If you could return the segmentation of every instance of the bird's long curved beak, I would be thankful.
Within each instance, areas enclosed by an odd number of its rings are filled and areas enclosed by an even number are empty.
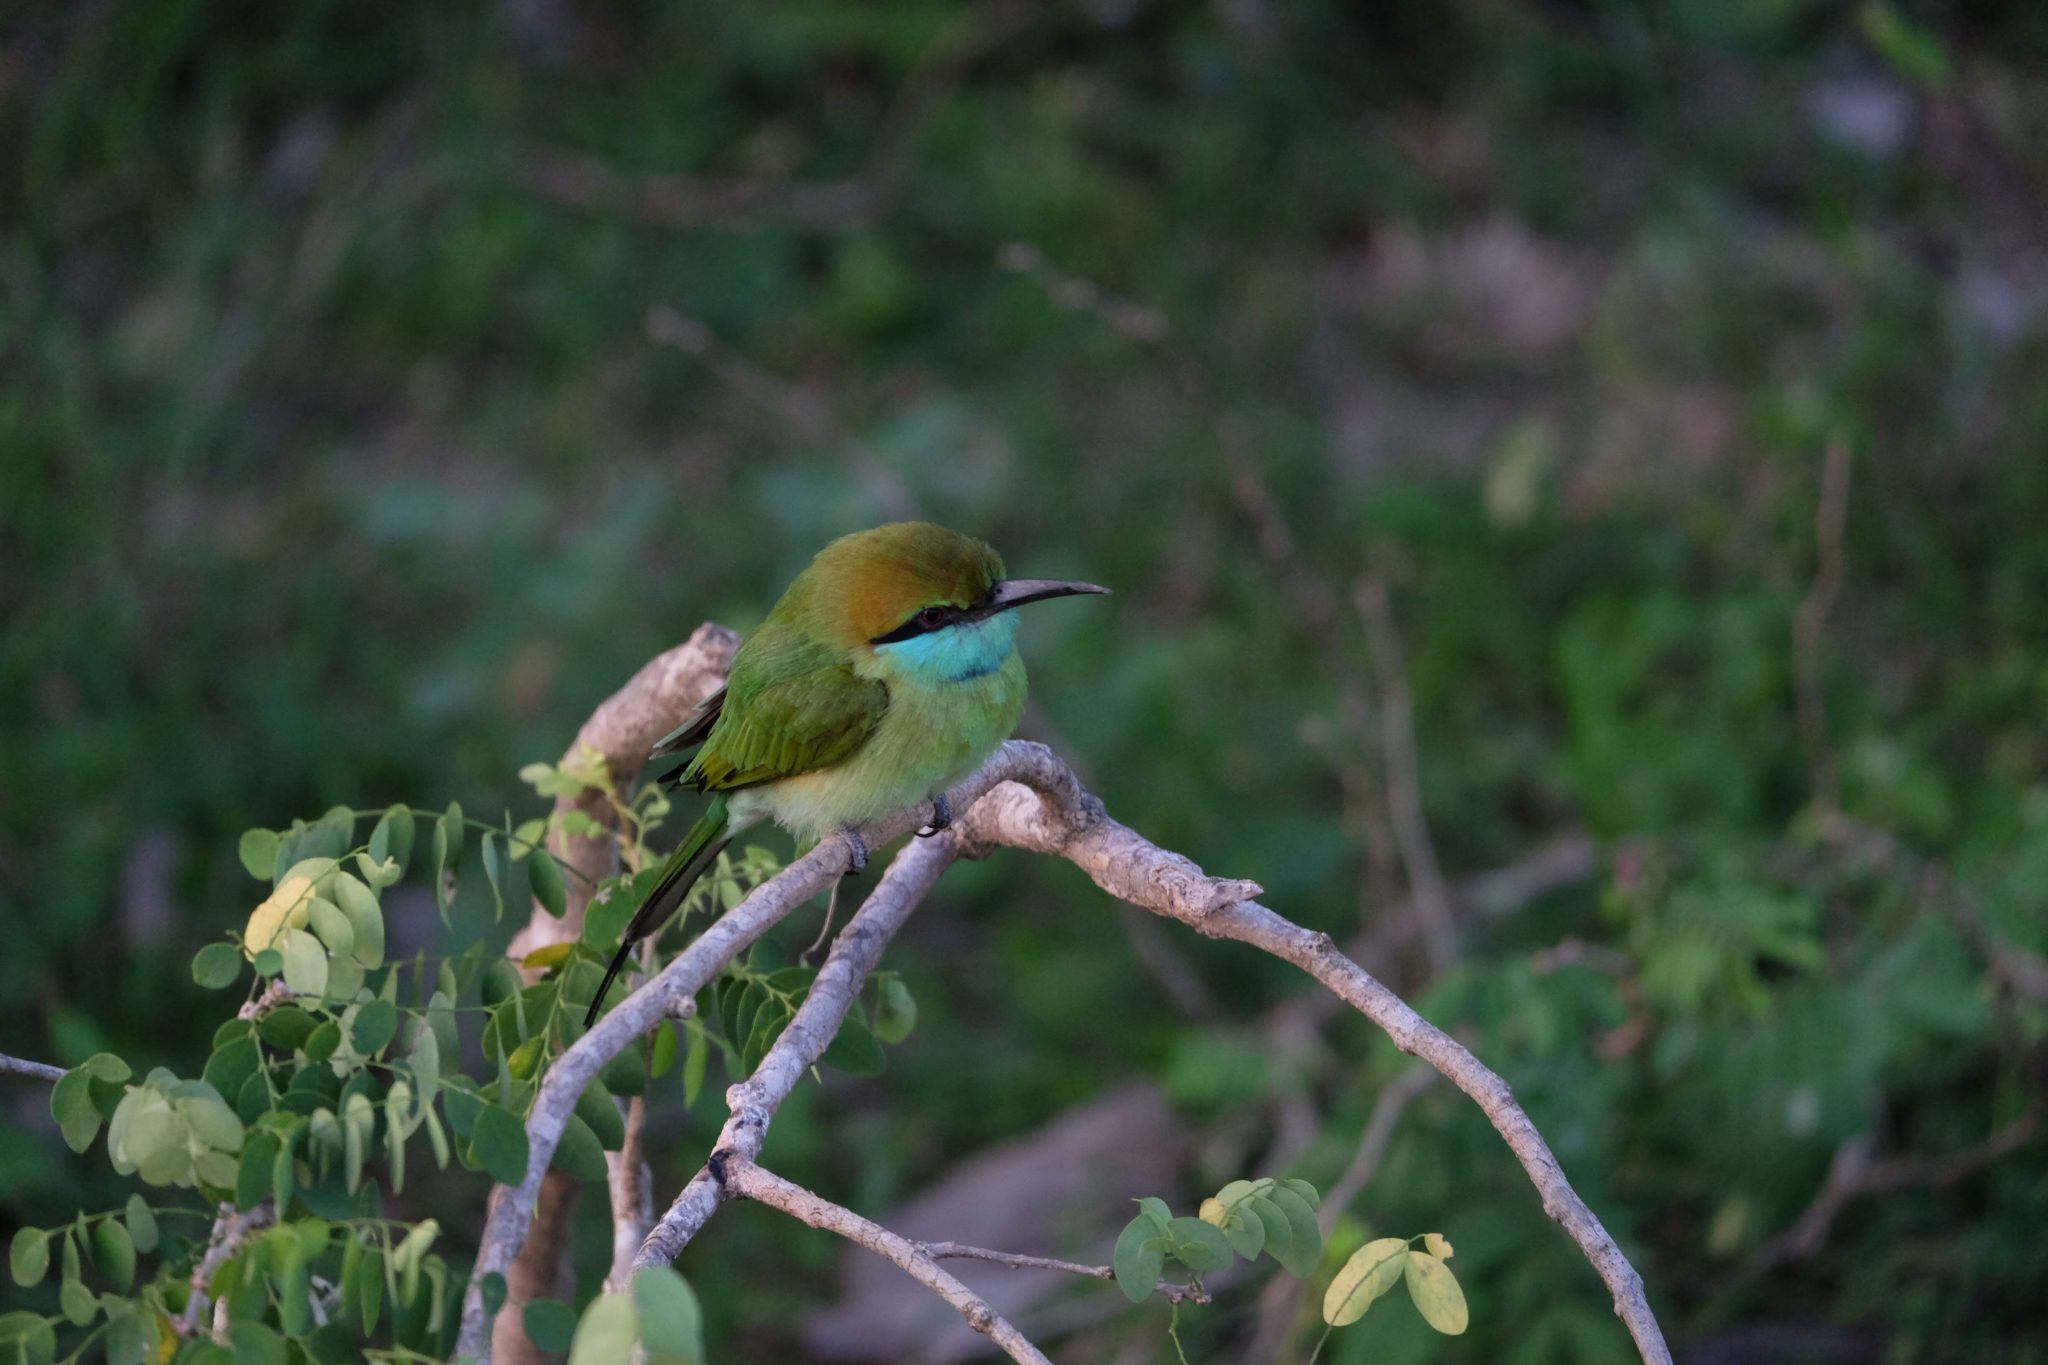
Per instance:
[[[1073,595],[1110,593],[1110,589],[1088,582],[1035,579],[1008,579],[997,582],[985,612],[992,614],[1032,602]]]

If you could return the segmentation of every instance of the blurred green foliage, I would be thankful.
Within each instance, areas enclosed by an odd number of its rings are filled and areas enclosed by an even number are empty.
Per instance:
[[[2042,1013],[1956,927],[1959,898],[1998,943],[2048,950],[2039,890],[2048,867],[2048,292],[2048,9],[1777,0],[1370,7],[1093,0],[1083,6],[297,3],[116,0],[10,10],[0,36],[0,1026],[8,1049],[71,1066],[100,1051],[190,1075],[215,1022],[184,964],[251,909],[234,842],[241,828],[404,799],[537,814],[516,770],[557,754],[598,699],[706,617],[746,629],[830,536],[913,510],[989,538],[1019,571],[1111,583],[1113,609],[1034,618],[1034,732],[1080,762],[1117,816],[1341,937],[1389,913],[1368,833],[1383,756],[1344,698],[1372,669],[1349,587],[1369,567],[1393,584],[1436,851],[1453,877],[1507,864],[1563,830],[1589,829],[1612,859],[1597,881],[1470,924],[1448,975],[1394,974],[1516,1086],[1581,1190],[1637,1258],[1671,1334],[1703,1360],[2037,1361],[2048,1191],[2039,1135],[1985,1167],[1850,1202],[1817,1248],[1757,1276],[1741,1268],[1806,1208],[1844,1141],[1938,1165],[2026,1115],[2043,1088]],[[924,1019],[883,1079],[799,1095],[769,1153],[790,1175],[878,1210],[946,1163],[1132,1078],[1160,1077],[1235,1158],[1192,1173],[1188,1194],[1250,1172],[1273,1125],[1217,1118],[1303,1098],[1321,1118],[1295,1173],[1328,1187],[1398,1059],[1359,1024],[1331,1028],[1325,1057],[1279,1071],[1242,1058],[1251,1018],[1303,987],[1282,968],[1174,937],[1225,1018],[1183,1021],[1098,893],[1074,872],[1012,857],[958,870],[892,958]],[[1449,1340],[1397,1307],[1332,1338],[1325,1360],[1600,1361],[1629,1353],[1601,1293],[1480,1115],[1441,1086],[1414,1103],[1355,1212],[1365,1229],[1440,1227],[1457,1245],[1473,1328]],[[827,1254],[764,1219],[736,1220],[689,1272],[732,1358],[790,1358],[789,1317],[831,1290]],[[1841,811],[1877,841],[1830,838],[1799,713],[1792,619],[1814,583],[1822,449],[1852,452],[1842,587],[1826,618],[1817,670]],[[126,1198],[104,1168],[71,1160],[26,1083],[9,1081],[0,1162],[5,1219],[47,1225]],[[1162,314],[1215,391],[1215,412],[1189,399],[1171,355],[997,265],[1011,242]],[[1301,559],[1277,563],[1219,444],[1218,414],[1241,434]],[[1236,1359],[1255,1311],[1242,1292],[1178,1323],[1192,1358]],[[1061,1353],[1101,1360],[1163,1326],[1136,1309]],[[696,1166],[713,1131],[703,1111],[671,1128],[663,1188]],[[394,956],[433,940],[432,900],[393,893]],[[709,328],[716,364],[649,335],[656,307]],[[455,923],[490,934],[489,888],[470,878]],[[1305,617],[1293,584],[1326,581],[1340,609]],[[580,1247],[586,1293],[606,1259],[595,1222]],[[422,1192],[403,1216],[474,1225]]]

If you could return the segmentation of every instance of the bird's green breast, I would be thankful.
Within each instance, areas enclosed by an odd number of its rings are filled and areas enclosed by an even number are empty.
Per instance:
[[[939,670],[901,668],[884,659],[859,670],[882,680],[889,691],[888,707],[874,731],[855,753],[835,765],[735,794],[735,810],[769,816],[802,838],[817,839],[843,826],[864,824],[925,799],[969,774],[1012,732],[1023,710],[1027,680],[1021,657],[1011,648],[993,668],[954,678]]]

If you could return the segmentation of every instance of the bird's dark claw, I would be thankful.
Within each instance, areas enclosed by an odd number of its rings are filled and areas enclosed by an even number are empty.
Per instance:
[[[861,873],[866,869],[869,859],[869,851],[865,842],[858,832],[849,825],[838,832],[847,845],[849,857],[849,872],[855,874]]]
[[[916,831],[917,837],[924,838],[932,837],[950,828],[954,818],[945,792],[939,792],[932,795],[930,802],[932,810],[931,818],[928,825]]]

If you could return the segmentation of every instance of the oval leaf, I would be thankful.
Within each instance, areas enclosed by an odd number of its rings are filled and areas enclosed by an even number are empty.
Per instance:
[[[94,1224],[92,1239],[93,1258],[100,1271],[115,1288],[124,1293],[133,1286],[136,1263],[136,1247],[130,1234],[122,1222],[109,1218]]]
[[[1426,1321],[1439,1332],[1449,1335],[1463,1334],[1469,1321],[1468,1308],[1460,1287],[1453,1274],[1443,1262],[1430,1255],[1409,1255],[1405,1267],[1406,1284],[1411,1298]]]
[[[244,962],[243,954],[235,945],[227,943],[214,943],[202,948],[195,956],[192,963],[192,975],[197,984],[208,989],[220,989],[232,985],[239,976]]]
[[[1118,1239],[1112,1256],[1112,1265],[1119,1288],[1131,1302],[1142,1302],[1153,1293],[1159,1281],[1165,1254],[1165,1240],[1150,1217],[1140,1214],[1124,1227]]]
[[[650,1355],[694,1365],[703,1362],[702,1314],[696,1295],[679,1274],[665,1267],[653,1267],[636,1272],[631,1285],[641,1343]]]
[[[559,919],[566,913],[566,894],[560,866],[546,850],[535,847],[529,854],[527,860],[530,887],[534,898],[549,915]]]
[[[1410,1255],[1406,1239],[1384,1238],[1367,1243],[1349,1257],[1327,1289],[1323,1302],[1323,1321],[1334,1327],[1346,1326],[1362,1317],[1374,1300],[1386,1292],[1400,1279]]]
[[[529,1341],[535,1346],[546,1352],[561,1352],[567,1350],[575,1333],[577,1322],[574,1312],[565,1304],[549,1299],[535,1299],[527,1305],[523,1314],[523,1322]]]
[[[39,1229],[23,1227],[14,1235],[10,1248],[10,1271],[15,1282],[26,1289],[39,1283],[47,1272],[49,1261],[49,1234]]]
[[[527,1135],[518,1117],[496,1105],[486,1104],[478,1107],[471,1132],[479,1165],[498,1183],[516,1186],[524,1179],[530,1156]]]

